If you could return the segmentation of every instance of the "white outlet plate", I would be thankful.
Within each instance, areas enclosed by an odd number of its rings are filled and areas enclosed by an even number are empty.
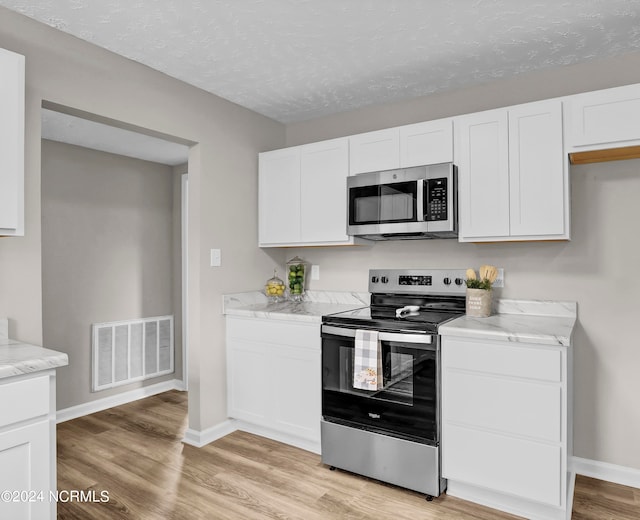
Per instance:
[[[504,269],[502,268],[498,268],[498,276],[492,285],[493,285],[493,287],[499,288],[504,287]]]
[[[311,280],[319,280],[320,278],[320,270],[319,265],[312,265],[311,268]]]

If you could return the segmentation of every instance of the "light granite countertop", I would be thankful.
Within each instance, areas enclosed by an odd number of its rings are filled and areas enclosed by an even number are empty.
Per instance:
[[[452,336],[502,341],[560,346],[570,346],[577,315],[577,304],[573,302],[560,302],[536,300],[531,301],[517,300],[498,300],[496,314],[486,318],[481,318],[462,316],[440,326],[439,333],[444,336]]]
[[[577,304],[573,302],[560,302],[537,300],[514,300],[500,299],[496,305],[495,314],[486,318],[463,316],[441,325],[438,330],[441,335],[493,340],[561,346],[570,346],[577,315]],[[305,294],[305,301],[271,303],[263,293],[256,291],[224,295],[223,300],[223,314],[230,316],[238,316],[254,318],[321,323],[322,316],[369,306],[370,297],[369,293],[358,293],[310,291]]]
[[[285,301],[276,303],[270,302],[264,294],[257,291],[223,295],[223,314],[230,316],[237,316],[255,318],[307,322],[320,324],[322,316],[369,306],[370,297],[368,293],[335,292],[327,291],[306,291],[304,301],[300,302]]]
[[[8,323],[7,319],[0,319],[0,379],[32,373],[68,365],[68,355],[64,353],[21,342],[8,338]]]

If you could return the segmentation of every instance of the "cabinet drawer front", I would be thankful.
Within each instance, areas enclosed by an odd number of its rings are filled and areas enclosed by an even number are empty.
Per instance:
[[[48,415],[50,406],[50,381],[49,376],[42,376],[23,380],[1,384],[0,387],[0,427],[1,427],[36,417]]]
[[[320,324],[305,324],[281,320],[277,320],[229,317],[226,318],[227,337],[258,342],[264,344],[268,343],[276,345],[288,345],[301,348],[320,349],[321,342],[320,331]]]
[[[443,434],[443,477],[471,484],[555,506],[562,506],[562,468],[560,447],[445,424]]]
[[[492,374],[527,378],[553,382],[560,382],[562,378],[562,354],[560,350],[546,349],[539,346],[520,343],[515,344],[505,343],[505,344],[455,339],[445,337],[443,341],[442,358],[444,367],[461,369]]]
[[[530,437],[552,442],[560,442],[562,437],[561,421],[562,417],[562,389],[557,385],[516,380],[456,371],[446,370],[444,376],[443,401],[443,417],[445,421],[451,421],[481,428]]]
[[[640,118],[640,86],[632,85],[576,96],[569,101],[570,105],[572,123],[571,128],[570,144],[574,146],[582,146],[625,141],[640,139],[640,129],[637,122]]]

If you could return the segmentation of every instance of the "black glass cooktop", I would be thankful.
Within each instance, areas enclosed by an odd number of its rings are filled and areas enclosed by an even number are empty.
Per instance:
[[[436,333],[439,325],[464,314],[465,302],[464,297],[438,297],[379,295],[373,294],[371,307],[364,308],[323,316],[323,324],[352,328],[361,328],[392,332],[405,331]],[[402,312],[397,312],[407,306],[419,307],[418,311],[406,309]]]

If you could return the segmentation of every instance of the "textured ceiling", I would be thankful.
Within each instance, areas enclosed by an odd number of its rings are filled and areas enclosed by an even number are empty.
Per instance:
[[[592,58],[623,53],[640,49],[640,0],[185,0],[0,0],[0,4],[33,18],[285,123],[303,120],[373,104],[395,101],[504,77],[541,68],[571,64]]]

